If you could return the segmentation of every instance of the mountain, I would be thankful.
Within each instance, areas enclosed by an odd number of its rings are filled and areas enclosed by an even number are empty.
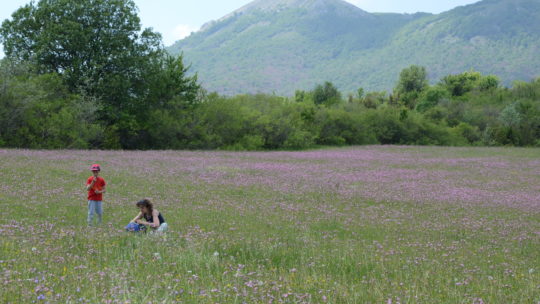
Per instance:
[[[257,0],[218,20],[208,23],[199,31],[171,46],[168,50],[174,54],[184,53],[185,59],[199,75],[200,80],[207,89],[225,94],[252,93],[261,92],[291,95],[297,89],[311,89],[317,84],[328,80],[336,84],[341,90],[351,92],[361,87],[370,90],[389,90],[395,85],[400,70],[412,64],[425,65],[433,82],[450,73],[457,73],[472,69],[488,74],[497,74],[506,83],[519,79],[527,80],[540,75],[540,0],[486,0],[436,15],[421,13],[413,14],[369,13],[342,0]]]

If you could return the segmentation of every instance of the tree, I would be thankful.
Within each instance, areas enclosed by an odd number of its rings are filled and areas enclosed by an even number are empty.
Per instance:
[[[473,89],[477,87],[479,82],[482,78],[481,72],[470,71],[455,75],[449,75],[443,78],[441,82],[441,85],[447,88],[447,89],[452,95],[457,97],[462,96],[468,92],[472,91]]]
[[[427,76],[427,72],[425,68],[417,65],[413,65],[407,68],[406,68],[401,71],[398,83],[395,90],[396,95],[398,95],[402,103],[412,109],[414,107],[416,100],[422,91],[429,86]]]
[[[423,113],[430,109],[434,107],[442,100],[449,97],[449,94],[447,90],[439,86],[432,86],[427,89],[420,95],[418,104],[416,106],[416,110]]]
[[[54,72],[62,75],[71,90],[74,91],[82,87],[88,89],[93,93],[102,94],[110,99],[110,84],[117,85],[118,81],[128,81],[131,85],[139,79],[141,71],[150,58],[158,57],[162,52],[160,35],[148,29],[141,32],[141,26],[136,7],[132,0],[41,0],[37,4],[31,3],[14,12],[11,20],[4,21],[0,30],[0,36],[7,56],[18,61],[35,61],[40,73]],[[122,96],[127,88],[113,95]]]
[[[357,95],[358,99],[362,99],[364,97],[365,91],[363,88],[359,88],[357,91]]]
[[[505,107],[501,112],[499,118],[499,120],[504,127],[510,128],[514,128],[518,127],[521,122],[522,118],[521,115],[517,109],[517,105],[518,104],[514,103]]]
[[[497,76],[491,75],[487,75],[489,76],[482,77],[480,80],[478,85],[481,90],[486,91],[487,91],[498,88],[500,84],[500,80]]]
[[[142,30],[134,0],[40,0],[37,4],[31,3],[14,12],[11,19],[4,21],[0,30],[0,41],[4,44],[6,56],[16,62],[31,62],[38,74],[59,74],[71,93],[82,93],[91,97],[99,103],[100,120],[106,125],[106,148],[138,148],[141,139],[147,135],[145,122],[148,113],[158,109],[167,109],[194,104],[199,90],[195,77],[187,77],[187,70],[182,61],[182,57],[175,58],[166,56],[161,40],[161,35],[149,29]]]
[[[29,67],[20,64],[14,66],[8,59],[0,60],[0,79],[2,86],[0,93],[0,146],[23,148],[92,148],[96,147],[95,143],[101,140],[103,130],[95,118],[96,107],[85,97],[69,93],[58,74],[37,75],[29,71]]]
[[[317,85],[313,92],[312,91],[313,99],[314,103],[318,105],[332,106],[341,102],[341,94],[337,88],[335,87],[333,83],[327,81],[322,85]]]

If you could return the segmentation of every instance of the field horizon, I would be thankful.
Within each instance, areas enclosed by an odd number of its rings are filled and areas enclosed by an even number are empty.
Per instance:
[[[0,220],[0,302],[5,303],[540,303],[540,148],[462,148],[395,146],[363,146],[290,152],[154,151],[25,150],[1,149],[0,207],[5,211]],[[104,223],[97,228],[86,225],[86,192],[83,186],[92,163],[100,163],[109,190],[104,199]],[[136,214],[135,201],[148,197],[163,214],[170,228],[169,233],[140,235],[124,232],[123,228]]]

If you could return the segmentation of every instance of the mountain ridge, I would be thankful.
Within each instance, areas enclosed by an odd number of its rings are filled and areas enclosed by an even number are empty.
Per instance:
[[[354,91],[360,86],[370,90],[391,90],[401,69],[412,64],[426,65],[433,82],[446,74],[461,72],[472,68],[485,73],[500,75],[506,83],[518,79],[528,80],[538,75],[540,60],[534,54],[539,50],[540,34],[533,29],[540,27],[540,2],[533,0],[486,0],[438,14],[418,13],[414,14],[369,13],[341,0],[288,0],[262,1],[258,0],[245,6],[171,46],[168,50],[175,55],[183,51],[187,63],[192,63],[204,86],[210,90],[226,94],[251,93],[261,92],[291,95],[297,89],[310,89],[316,84],[328,80],[334,82],[341,90]]]

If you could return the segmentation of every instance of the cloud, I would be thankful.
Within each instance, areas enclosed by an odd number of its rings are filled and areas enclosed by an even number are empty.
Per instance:
[[[175,27],[166,38],[164,36],[165,44],[169,45],[172,44],[177,41],[189,36],[192,32],[195,32],[199,30],[199,28],[194,26],[184,24],[180,24]]]

